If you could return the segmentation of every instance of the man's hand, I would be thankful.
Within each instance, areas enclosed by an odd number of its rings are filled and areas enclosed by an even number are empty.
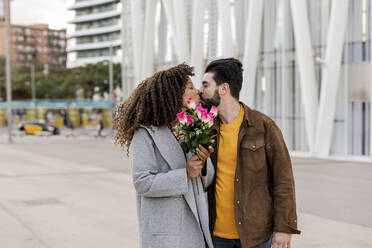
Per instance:
[[[197,147],[197,155],[199,158],[203,163],[203,165],[204,165],[210,155],[210,154],[214,152],[214,148],[210,146],[209,146],[207,151],[202,145],[199,145],[198,149]]]
[[[291,248],[291,234],[278,232],[274,232],[272,242],[272,248]]]
[[[186,167],[187,171],[187,175],[188,179],[192,179],[196,177],[200,174],[203,167],[203,163],[199,158],[197,155],[193,155],[187,162]]]

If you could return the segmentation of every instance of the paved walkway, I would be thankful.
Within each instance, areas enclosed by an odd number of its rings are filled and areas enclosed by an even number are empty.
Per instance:
[[[97,159],[97,151],[101,151],[101,155],[105,157],[105,150],[113,150],[109,140],[91,140],[86,142],[91,144],[92,162],[87,161],[83,163],[80,156],[72,156],[86,143],[78,140],[71,141],[45,140],[40,143],[23,143],[9,146],[0,144],[0,247],[9,248],[97,248],[107,247],[111,248],[138,247],[138,234],[135,201],[135,194],[128,171],[129,162],[119,150],[110,155],[114,162],[110,163]],[[372,182],[372,165],[342,162],[336,162],[294,158],[294,167],[299,215],[299,226],[303,233],[301,236],[294,236],[292,247],[318,247],[331,248],[372,247],[372,223],[371,210]],[[44,146],[49,145],[50,151],[38,150],[37,145]],[[67,158],[52,152],[55,147],[63,154],[68,154]],[[61,142],[66,145],[61,150]]]

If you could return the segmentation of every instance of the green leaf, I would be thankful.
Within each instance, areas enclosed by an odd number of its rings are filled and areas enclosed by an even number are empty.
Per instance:
[[[197,140],[195,139],[193,140],[192,140],[191,144],[193,148],[197,148],[199,144]]]
[[[209,139],[213,139],[218,135],[215,134],[211,136],[209,136]]]
[[[187,153],[188,151],[189,153],[189,149],[187,144],[185,143],[187,142],[180,142],[180,146],[182,147],[183,151]]]
[[[191,140],[193,137],[195,137],[196,133],[195,135],[195,132],[190,132],[189,136]]]
[[[209,137],[203,137],[200,141],[200,143],[204,145],[208,144],[209,140]]]

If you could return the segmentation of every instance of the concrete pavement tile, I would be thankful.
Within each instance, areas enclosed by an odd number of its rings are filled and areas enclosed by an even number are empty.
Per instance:
[[[0,247],[12,248],[16,248],[20,247],[25,248],[42,248],[46,247],[30,229],[10,210],[0,204],[0,218],[1,222],[0,229]]]
[[[44,156],[37,154],[25,151],[19,151],[0,144],[0,176],[13,176],[36,175],[54,173],[86,172],[92,172],[109,171],[106,169],[95,166],[82,165],[71,161]]]
[[[305,213],[299,213],[298,219],[299,221],[299,227],[303,234],[293,236],[293,247],[304,248],[351,248],[355,247],[362,248],[368,248],[372,247],[372,228],[353,224],[346,223],[316,216]]]
[[[0,200],[2,204],[13,211],[49,247],[61,248],[90,247],[94,248],[109,247],[138,247],[138,233],[135,200],[135,193],[129,176],[122,173],[112,173],[95,174],[59,175],[32,177],[0,178],[0,189],[4,189],[7,184],[7,190],[0,190]],[[13,246],[18,248],[23,246]]]

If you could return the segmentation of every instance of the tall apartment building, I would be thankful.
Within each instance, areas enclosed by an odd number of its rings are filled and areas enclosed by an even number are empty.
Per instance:
[[[67,67],[75,67],[90,63],[94,63],[105,60],[110,59],[110,47],[112,47],[112,60],[115,62],[119,62],[121,58],[121,41],[120,37],[121,23],[121,5],[120,0],[75,0],[74,4],[67,9],[75,12],[74,19],[69,22],[74,25],[71,33],[68,38],[68,54]]]
[[[66,52],[66,29],[55,30],[49,28],[48,24],[38,24],[36,25],[11,25],[11,62],[14,66],[18,66],[26,64],[31,60],[37,59],[46,66],[57,65],[66,66],[67,53]],[[6,56],[6,33],[5,22],[0,22],[0,56]]]

